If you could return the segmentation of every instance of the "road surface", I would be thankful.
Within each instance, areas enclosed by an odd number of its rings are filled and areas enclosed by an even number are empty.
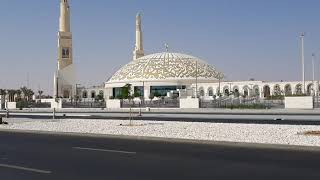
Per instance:
[[[295,150],[275,149],[268,146],[246,146],[246,144],[236,145],[226,143],[218,144],[204,144],[178,143],[149,140],[140,140],[128,138],[106,137],[89,137],[65,135],[21,133],[13,132],[0,132],[0,179],[3,180],[54,180],[61,179],[94,180],[98,179],[107,180],[113,180],[136,179],[140,180],[169,179],[257,179],[320,179],[320,151],[315,150],[305,151]]]

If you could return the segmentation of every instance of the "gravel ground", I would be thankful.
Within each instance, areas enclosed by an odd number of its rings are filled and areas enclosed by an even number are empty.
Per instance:
[[[9,125],[0,125],[0,129],[34,130],[46,131],[63,132],[89,133],[98,134],[128,135],[133,136],[145,136],[171,138],[194,139],[204,140],[223,141],[242,142],[259,143],[280,144],[295,145],[320,146],[320,136],[308,136],[300,134],[306,131],[320,131],[320,126],[281,125],[267,124],[237,124],[215,123],[191,122],[141,121],[133,121],[133,126],[129,126],[129,121],[113,120],[74,120],[76,119],[68,120],[31,120],[9,119]]]

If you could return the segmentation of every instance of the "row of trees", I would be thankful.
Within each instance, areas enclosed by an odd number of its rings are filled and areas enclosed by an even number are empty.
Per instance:
[[[33,90],[26,87],[22,87],[19,89],[0,89],[0,95],[8,96],[9,99],[7,100],[12,101],[30,101],[32,100],[32,96],[35,94]],[[39,91],[39,96],[42,96],[43,92],[44,91]]]

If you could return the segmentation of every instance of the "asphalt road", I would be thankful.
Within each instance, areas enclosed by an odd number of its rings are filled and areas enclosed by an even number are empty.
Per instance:
[[[85,137],[65,135],[57,135],[22,133],[4,132],[0,132],[0,179],[3,180],[52,180],[62,179],[93,180],[97,179],[108,180],[144,179],[148,180],[161,179],[257,179],[315,179],[320,179],[320,151],[308,151],[275,149],[268,147],[260,147],[242,145],[216,144],[212,145],[198,144],[165,142],[161,141],[128,139],[109,137]]]

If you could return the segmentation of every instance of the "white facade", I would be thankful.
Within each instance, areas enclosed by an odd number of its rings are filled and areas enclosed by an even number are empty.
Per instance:
[[[121,68],[111,77],[109,81],[105,83],[106,93],[106,98],[110,97],[115,98],[115,91],[119,88],[123,87],[127,84],[132,85],[132,94],[134,94],[135,88],[143,89],[144,98],[148,100],[153,87],[169,87],[176,86],[175,90],[180,92],[180,97],[184,97],[191,96],[196,97],[196,93],[203,99],[212,99],[218,96],[229,96],[230,94],[234,96],[248,96],[260,98],[264,98],[272,96],[283,95],[289,96],[292,95],[299,95],[304,93],[308,95],[316,95],[319,90],[319,83],[311,81],[305,81],[305,89],[304,86],[304,82],[290,82],[244,81],[227,81],[223,79],[224,76],[222,72],[215,70],[217,69],[198,58],[189,55],[178,53],[164,52],[147,55],[137,58],[134,55],[134,61],[130,62]],[[141,27],[141,17],[139,14],[137,17],[136,49],[138,47],[142,49],[143,45]],[[180,91],[183,88],[185,91]]]

